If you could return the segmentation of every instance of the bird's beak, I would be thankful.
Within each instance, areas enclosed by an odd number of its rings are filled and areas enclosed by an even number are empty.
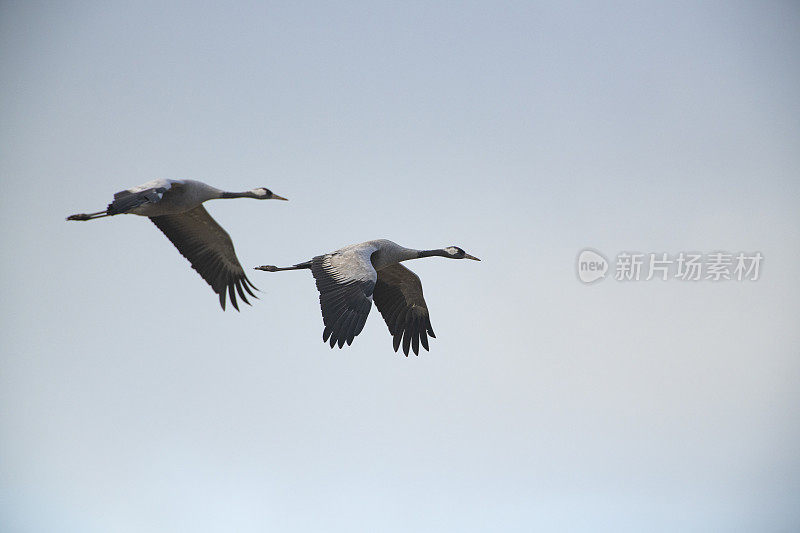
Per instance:
[[[475,260],[476,261],[480,261],[480,259],[471,255],[467,254],[465,254],[464,258],[467,259]]]
[[[270,199],[274,199],[288,201],[288,199],[280,196],[273,193]]]

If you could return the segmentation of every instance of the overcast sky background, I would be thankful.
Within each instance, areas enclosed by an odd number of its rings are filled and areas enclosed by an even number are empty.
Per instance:
[[[4,532],[281,531],[800,531],[800,307],[800,8],[789,1],[748,3],[393,3],[3,2],[0,6],[0,225],[2,233],[2,357],[0,361],[0,523]],[[354,242],[383,237],[417,249],[459,245],[482,263],[432,258],[407,264],[421,276],[437,337],[420,357],[399,357],[376,309],[351,348],[331,351],[321,340],[322,324],[314,282],[308,272],[249,274],[263,293],[253,307],[222,313],[211,290],[148,219],[131,216],[67,224],[66,215],[104,209],[114,192],[157,177],[198,179],[234,192],[265,185],[291,202],[219,201],[207,208],[232,236],[242,265],[292,264]],[[760,251],[765,259],[757,282],[603,281],[587,287],[576,280],[575,258],[584,246],[604,252]]]

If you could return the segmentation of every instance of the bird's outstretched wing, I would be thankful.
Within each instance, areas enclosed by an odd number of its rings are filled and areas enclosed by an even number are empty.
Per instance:
[[[410,346],[418,356],[420,342],[425,350],[429,349],[427,336],[435,337],[430,321],[428,309],[424,299],[422,287],[419,277],[414,273],[398,263],[379,270],[373,296],[377,307],[384,319],[393,338],[393,347],[396,352],[402,340],[404,354],[408,356]]]
[[[377,275],[368,257],[372,250],[351,250],[346,252],[337,252],[316,257],[312,259],[311,269],[320,295],[320,304],[324,322],[323,341],[328,341],[332,349],[336,344],[341,349],[346,342],[349,346],[355,337],[362,331],[371,308],[373,291]]]
[[[250,289],[255,287],[246,276],[242,267],[237,258],[231,238],[228,234],[209,214],[202,205],[180,214],[149,217],[153,222],[169,239],[184,257],[188,259],[193,267],[219,296],[221,308],[226,309],[226,291],[234,308],[239,309],[236,297],[237,292],[243,301],[249,305],[245,292],[251,296],[256,297]]]

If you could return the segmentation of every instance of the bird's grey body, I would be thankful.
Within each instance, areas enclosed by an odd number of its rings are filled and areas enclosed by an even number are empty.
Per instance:
[[[222,198],[223,191],[196,180],[155,179],[138,186],[114,194],[114,200],[109,206],[110,214],[119,214],[124,213],[150,217],[179,214],[189,210],[209,200]]]
[[[419,257],[419,251],[403,247],[391,241],[384,239],[378,239],[350,245],[320,257],[322,264],[333,272],[337,279],[357,279],[361,280],[370,279],[374,283],[377,278],[377,271],[381,270],[389,265]]]
[[[230,298],[232,305],[238,310],[236,294],[249,305],[245,292],[255,298],[251,288],[256,289],[246,276],[238,260],[230,236],[210,215],[201,204],[209,200],[226,198],[285,199],[264,188],[237,193],[226,192],[196,180],[155,179],[138,186],[118,192],[105,211],[87,214],[72,215],[66,220],[88,220],[121,214],[133,214],[148,217],[169,239],[219,296],[220,304],[224,311],[226,304],[226,295]]]
[[[417,250],[403,247],[387,239],[377,239],[347,246],[333,252],[315,257],[309,261],[289,267],[260,266],[256,269],[268,271],[311,269],[319,292],[324,326],[323,341],[328,341],[331,347],[349,345],[362,330],[370,311],[373,299],[386,322],[393,339],[394,350],[397,351],[402,341],[404,354],[408,355],[410,347],[418,355],[420,343],[428,351],[428,336],[435,337],[431,324],[419,277],[399,262],[423,257],[438,256],[460,259],[465,258],[478,260],[456,247],[433,250]]]

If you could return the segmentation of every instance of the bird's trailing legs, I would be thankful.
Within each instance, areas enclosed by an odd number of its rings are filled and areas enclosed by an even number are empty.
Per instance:
[[[311,260],[306,262],[302,263],[288,267],[279,267],[272,265],[264,265],[253,268],[259,270],[270,272],[282,271],[291,270],[306,269],[310,269],[312,264]]]
[[[70,220],[83,221],[110,216],[106,210],[87,214],[75,214],[70,216],[65,219]]]

